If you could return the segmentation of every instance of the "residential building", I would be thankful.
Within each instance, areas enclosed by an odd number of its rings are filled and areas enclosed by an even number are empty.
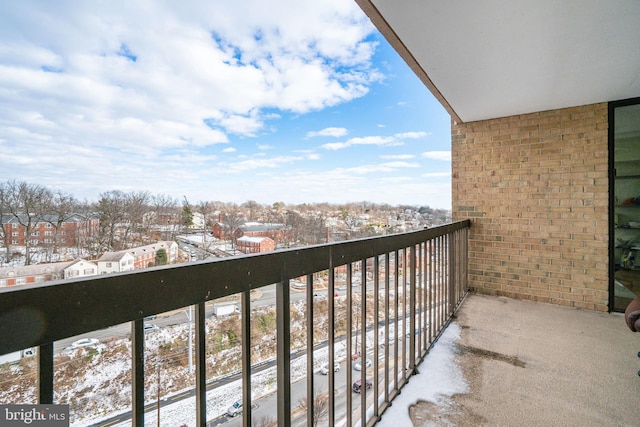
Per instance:
[[[218,222],[214,223],[212,232],[214,237],[221,240],[231,240],[231,227],[227,224],[221,221],[216,221]]]
[[[267,252],[275,250],[275,244],[274,240],[268,237],[242,236],[236,240],[236,249],[246,254],[253,253]]]
[[[64,278],[66,279],[84,277],[96,275],[98,274],[98,267],[96,263],[89,261],[81,259],[76,259],[67,266],[64,270]]]
[[[120,272],[131,271],[135,269],[135,257],[128,251],[121,251],[119,252],[106,252],[97,260],[98,270],[98,274],[104,274]]]
[[[29,236],[27,236],[27,228],[24,224],[30,223],[24,215],[2,215],[2,230],[5,239],[0,240],[0,246],[26,246],[26,240],[30,239],[30,246],[51,247],[55,246],[60,248],[65,247],[71,248],[76,247],[88,247],[93,238],[97,237],[99,230],[99,218],[92,215],[82,214],[74,214],[64,218],[57,215],[47,214],[33,221]]]
[[[289,241],[291,238],[292,232],[290,227],[284,224],[272,223],[266,223],[248,222],[239,227],[234,231],[233,236],[237,239],[244,236],[259,237],[268,237],[275,242],[276,246]]]
[[[156,255],[160,249],[165,249],[168,264],[174,263],[178,257],[178,244],[174,241],[159,241],[157,243],[129,249],[121,252],[129,252],[134,258],[134,269],[140,269],[155,265],[156,261]]]
[[[73,262],[65,262],[42,264],[38,264],[14,267],[0,268],[0,287],[5,287],[19,285],[32,284],[61,279],[65,278],[65,271]]]

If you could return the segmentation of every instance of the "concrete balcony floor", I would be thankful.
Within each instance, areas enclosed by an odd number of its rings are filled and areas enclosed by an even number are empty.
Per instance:
[[[466,382],[465,391],[431,401],[411,399],[411,387],[420,387],[417,381],[429,381],[425,365],[400,396],[403,405],[394,405],[382,416],[381,425],[393,418],[392,411],[408,411],[414,426],[593,426],[640,426],[640,378],[637,373],[640,368],[640,333],[635,334],[627,328],[622,314],[599,313],[534,302],[471,294],[464,302],[450,328],[458,329],[458,335],[451,345],[456,367]],[[421,366],[428,364],[431,352]]]

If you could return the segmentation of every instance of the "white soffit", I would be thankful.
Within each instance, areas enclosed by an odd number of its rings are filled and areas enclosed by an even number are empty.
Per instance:
[[[407,60],[407,56],[398,46],[404,46],[436,88],[430,87],[454,116],[466,122],[629,98],[640,96],[640,0],[540,0],[527,2],[514,0],[452,0],[448,1],[392,0],[357,0],[381,31]]]

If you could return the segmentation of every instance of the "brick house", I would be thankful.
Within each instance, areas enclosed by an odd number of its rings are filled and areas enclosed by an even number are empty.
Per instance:
[[[545,1],[529,3],[499,2],[488,8],[483,2],[397,2],[384,0],[355,0],[451,117],[452,209],[454,220],[472,219],[469,243],[469,286],[481,293],[524,299],[600,311],[621,311],[635,295],[640,295],[640,270],[631,267],[640,236],[633,224],[640,224],[640,211],[621,204],[640,195],[640,49],[640,3],[631,1],[616,2],[588,1],[578,3]]]
[[[174,263],[177,259],[178,255],[178,244],[174,241],[159,241],[157,243],[130,249],[121,252],[129,252],[134,258],[134,269],[140,269],[149,267],[150,265],[154,265],[156,261],[156,255],[160,249],[164,249],[166,252],[168,264]]]
[[[212,231],[214,237],[221,240],[230,240],[231,236],[231,227],[227,224],[223,222],[219,221],[213,224]]]
[[[242,236],[236,240],[236,249],[246,254],[253,253],[257,253],[271,251],[275,250],[275,244],[274,240],[268,237]]]
[[[39,264],[13,267],[9,267],[0,269],[0,287],[40,283],[53,280],[64,279],[64,270],[72,264],[72,262],[58,262],[60,263]]]
[[[2,215],[2,230],[4,234],[4,239],[0,240],[0,245],[19,246],[25,246],[26,238],[30,239],[31,246],[45,247],[49,246],[66,247],[86,247],[93,237],[97,236],[99,229],[99,218],[90,215],[80,214],[75,214],[63,220],[57,215],[45,215],[33,225],[30,236],[26,237],[26,228],[23,224],[27,223],[26,219],[21,216],[7,215]]]
[[[246,223],[235,230],[233,234],[234,238],[238,239],[244,236],[255,237],[268,237],[274,241],[276,245],[277,245],[290,241],[292,232],[291,227],[284,224],[274,223],[257,223],[254,222],[250,223]]]

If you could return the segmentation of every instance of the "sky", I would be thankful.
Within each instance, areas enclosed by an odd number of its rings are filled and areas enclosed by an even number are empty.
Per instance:
[[[72,1],[0,0],[0,180],[24,181],[68,193],[82,200],[97,201],[103,191],[146,191],[196,203],[202,201],[245,202],[250,200],[265,204],[373,202],[451,208],[450,117],[377,30],[353,0],[195,1]]]

